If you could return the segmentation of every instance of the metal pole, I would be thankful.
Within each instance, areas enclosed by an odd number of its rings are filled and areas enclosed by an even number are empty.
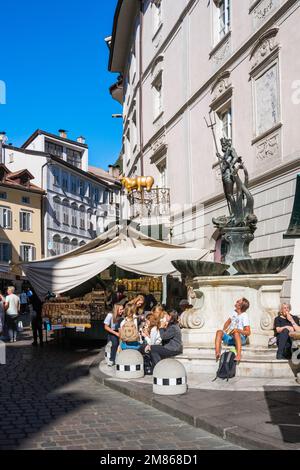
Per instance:
[[[167,300],[167,275],[163,275],[162,277],[163,291],[162,300],[162,304],[165,304],[166,306]]]

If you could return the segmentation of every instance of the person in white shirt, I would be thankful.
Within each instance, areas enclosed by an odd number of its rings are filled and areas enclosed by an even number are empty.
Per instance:
[[[159,328],[160,326],[160,320],[156,318],[155,317],[152,313],[151,313],[146,316],[145,324],[141,331],[141,335],[143,339],[145,344],[144,348],[145,352],[149,351],[151,346],[154,345],[161,344],[162,340],[161,340]]]
[[[124,306],[120,303],[115,303],[113,308],[113,312],[108,313],[104,321],[104,330],[108,333],[107,338],[107,342],[112,342],[110,357],[108,364],[109,366],[113,366],[115,362],[116,355],[119,344],[119,324],[123,314],[124,310]]]
[[[8,331],[10,342],[14,342],[17,341],[17,329],[18,317],[20,309],[20,302],[19,297],[14,294],[15,290],[14,286],[9,286],[7,290],[8,295],[6,297],[5,301],[5,305],[7,324]]]
[[[248,300],[244,297],[236,301],[235,306],[235,310],[225,323],[222,330],[218,330],[216,334],[215,341],[215,350],[216,360],[219,360],[221,353],[221,348],[222,342],[229,346],[235,346],[237,351],[235,361],[240,362],[241,358],[242,346],[246,344],[247,338],[251,333],[249,318],[246,312],[249,308],[250,304]]]

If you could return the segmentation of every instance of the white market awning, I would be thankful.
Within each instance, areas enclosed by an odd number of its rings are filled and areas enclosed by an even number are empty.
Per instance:
[[[196,260],[205,257],[209,252],[205,250],[174,245],[150,238],[130,227],[120,230],[114,228],[98,237],[85,245],[65,254],[37,261],[22,264],[22,268],[31,284],[42,299],[49,291],[60,294],[74,288],[105,270],[113,264],[124,270],[134,272],[141,275],[158,276],[170,274],[177,271],[170,261],[178,259]]]

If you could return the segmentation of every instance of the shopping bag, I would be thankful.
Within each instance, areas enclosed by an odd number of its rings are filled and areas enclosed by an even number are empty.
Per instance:
[[[23,330],[23,323],[20,319],[20,321],[18,321],[17,328],[18,332],[22,332]]]

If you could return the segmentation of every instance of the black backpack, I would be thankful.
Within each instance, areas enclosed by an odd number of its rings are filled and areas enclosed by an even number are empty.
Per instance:
[[[235,377],[236,373],[236,363],[235,359],[236,355],[231,351],[227,351],[222,354],[220,358],[219,365],[216,375],[215,380],[218,378],[222,379],[226,379],[228,382],[229,378],[231,378]]]
[[[153,373],[153,365],[150,353],[145,353],[143,357],[144,357],[144,374],[147,375],[152,375]]]

